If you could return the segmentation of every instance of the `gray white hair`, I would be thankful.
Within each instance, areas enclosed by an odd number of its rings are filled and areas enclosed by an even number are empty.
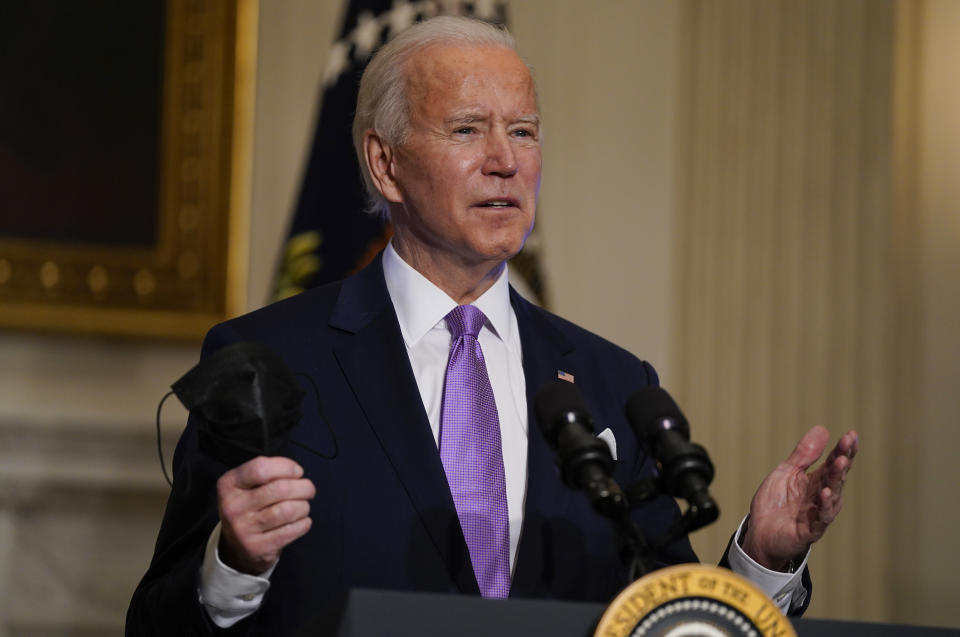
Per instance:
[[[406,64],[418,51],[435,44],[452,44],[470,46],[497,46],[515,50],[514,38],[504,27],[473,18],[448,16],[439,16],[416,24],[403,31],[377,51],[368,64],[361,79],[352,132],[354,146],[369,200],[368,210],[389,218],[388,203],[374,185],[363,149],[364,132],[372,128],[385,143],[394,146],[402,144],[405,140],[409,124],[409,105],[407,100],[405,69]]]

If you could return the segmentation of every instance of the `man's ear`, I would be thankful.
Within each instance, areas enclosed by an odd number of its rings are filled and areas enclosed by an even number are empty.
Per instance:
[[[363,142],[363,150],[371,178],[376,188],[387,201],[393,203],[402,203],[402,197],[394,173],[394,148],[385,142],[374,129],[369,129],[364,133]]]

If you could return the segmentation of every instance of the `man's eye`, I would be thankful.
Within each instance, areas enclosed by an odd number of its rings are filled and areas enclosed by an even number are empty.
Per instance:
[[[455,130],[454,133],[463,135],[464,134],[472,134],[476,130],[472,127],[462,127]]]
[[[532,137],[533,133],[529,130],[525,129],[516,129],[511,133],[515,136],[520,137]]]

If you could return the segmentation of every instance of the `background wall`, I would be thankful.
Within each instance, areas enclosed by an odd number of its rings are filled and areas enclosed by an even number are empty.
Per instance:
[[[935,618],[956,625],[960,624],[954,575],[958,568],[957,556],[949,549],[959,522],[952,505],[955,485],[960,484],[960,467],[955,452],[960,434],[960,392],[956,391],[960,373],[960,182],[956,174],[960,161],[960,79],[955,61],[960,58],[960,4],[946,0],[935,0],[921,4],[916,18],[917,108],[915,119],[916,148],[904,161],[914,158],[915,211],[919,218],[919,238],[917,251],[919,310],[916,325],[920,336],[917,401],[919,405],[915,420],[904,414],[904,440],[911,441],[903,451],[915,452],[901,460],[909,477],[892,490],[898,502],[916,499],[907,531],[901,531],[901,547],[910,546],[895,573],[903,594],[899,608],[910,616]]]
[[[877,417],[880,424],[864,422],[863,460],[852,478],[849,505],[818,555],[855,554],[858,573],[845,575],[850,561],[817,564],[818,591],[810,615],[960,625],[951,578],[960,566],[951,542],[960,521],[949,492],[960,481],[952,450],[958,447],[960,404],[953,384],[960,375],[960,194],[954,172],[960,158],[960,88],[955,74],[960,8],[950,0],[856,3],[839,22],[829,20],[843,2],[809,2],[807,34],[834,42],[830,55],[859,85],[889,85],[888,92],[866,92],[851,112],[848,82],[814,82],[821,65],[801,69],[816,91],[809,103],[829,102],[848,115],[833,131],[846,140],[843,124],[873,117],[887,169],[877,195],[884,226],[847,225],[843,236],[870,254],[889,254],[894,287],[881,289],[884,307],[896,309],[875,342],[883,344],[904,382],[886,385],[891,399],[857,407],[841,397],[841,411],[824,422],[837,434],[854,419]],[[691,138],[683,137],[693,87],[742,87],[741,105],[761,115],[766,102],[736,65],[699,76],[689,62],[703,44],[695,29],[713,24],[715,38],[733,31],[752,47],[765,33],[757,4],[726,0],[710,13],[700,2],[528,0],[511,4],[511,26],[537,77],[547,133],[539,221],[555,310],[652,361],[691,415],[695,438],[720,446],[729,414],[722,405],[704,408],[693,388],[697,378],[712,371],[719,333],[700,351],[686,346],[698,328],[683,319],[691,299],[687,275],[691,237],[701,235],[710,246],[709,227],[690,221],[691,192],[705,195],[689,178]],[[152,343],[0,332],[0,607],[0,635],[120,635],[127,599],[149,560],[167,489],[154,461],[153,420],[156,401],[196,359],[197,345]],[[250,249],[249,308],[263,304],[308,147],[327,46],[338,28],[340,3],[305,0],[261,2]],[[766,444],[758,462],[728,464],[716,483],[726,513],[719,526],[695,539],[703,559],[713,561],[764,469],[786,455],[797,426],[755,417],[745,431]],[[707,169],[762,171],[749,154],[712,152],[699,165]],[[821,307],[852,331],[877,327],[855,302]],[[847,42],[848,26],[863,41],[881,39],[889,57],[864,66],[864,47]],[[796,224],[865,207],[841,203],[831,208],[794,208]],[[815,119],[788,133],[795,141],[826,136]],[[164,425],[174,438],[184,419],[177,405],[167,402]],[[788,90],[795,75],[774,66],[766,70]],[[747,388],[750,377],[734,369],[729,382]],[[865,554],[857,548],[874,531],[867,544],[884,555]],[[840,277],[855,295],[862,279]],[[857,592],[869,577],[874,599]],[[766,328],[775,337],[784,325],[771,319]],[[861,181],[865,175],[854,167],[844,177]],[[750,116],[739,124],[752,131],[758,123]],[[725,290],[737,282],[712,279]],[[721,204],[736,213],[738,199]],[[867,276],[870,263],[853,264]],[[822,20],[836,26],[822,34]],[[824,350],[825,366],[836,352]],[[776,21],[790,35],[791,23]],[[733,17],[760,15],[742,23]],[[887,130],[876,119],[892,119]]]
[[[769,470],[769,462],[788,451],[813,423],[829,424],[836,435],[847,429],[859,430],[866,452],[859,457],[842,517],[811,556],[811,569],[818,574],[812,612],[836,616],[849,615],[888,618],[895,545],[891,527],[874,523],[897,514],[897,504],[887,496],[896,481],[891,471],[892,441],[902,434],[896,404],[903,387],[896,343],[907,338],[916,347],[915,331],[897,334],[896,261],[891,181],[894,32],[893,2],[804,3],[748,0],[722,3],[694,2],[683,4],[681,31],[689,41],[681,53],[677,227],[678,299],[675,338],[679,360],[676,392],[717,460],[716,496],[728,506],[720,523],[698,535],[697,544],[704,556],[716,551],[747,506],[750,492]]]

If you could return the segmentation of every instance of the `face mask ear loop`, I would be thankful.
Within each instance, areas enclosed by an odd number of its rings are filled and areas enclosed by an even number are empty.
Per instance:
[[[310,375],[302,372],[295,372],[293,376],[302,376],[308,380],[313,389],[316,399],[318,414],[321,420],[326,424],[333,443],[333,453],[330,455],[326,455],[319,451],[301,443],[295,440],[290,440],[291,443],[324,459],[335,459],[339,453],[338,444],[336,436],[331,424],[325,417],[320,399],[319,391],[316,383]]]
[[[161,441],[161,432],[160,417],[163,404],[168,397],[174,393],[174,391],[169,391],[161,400],[158,406],[156,418],[157,442],[157,448],[160,463],[165,479],[172,489],[172,481],[168,474],[165,464]]]

